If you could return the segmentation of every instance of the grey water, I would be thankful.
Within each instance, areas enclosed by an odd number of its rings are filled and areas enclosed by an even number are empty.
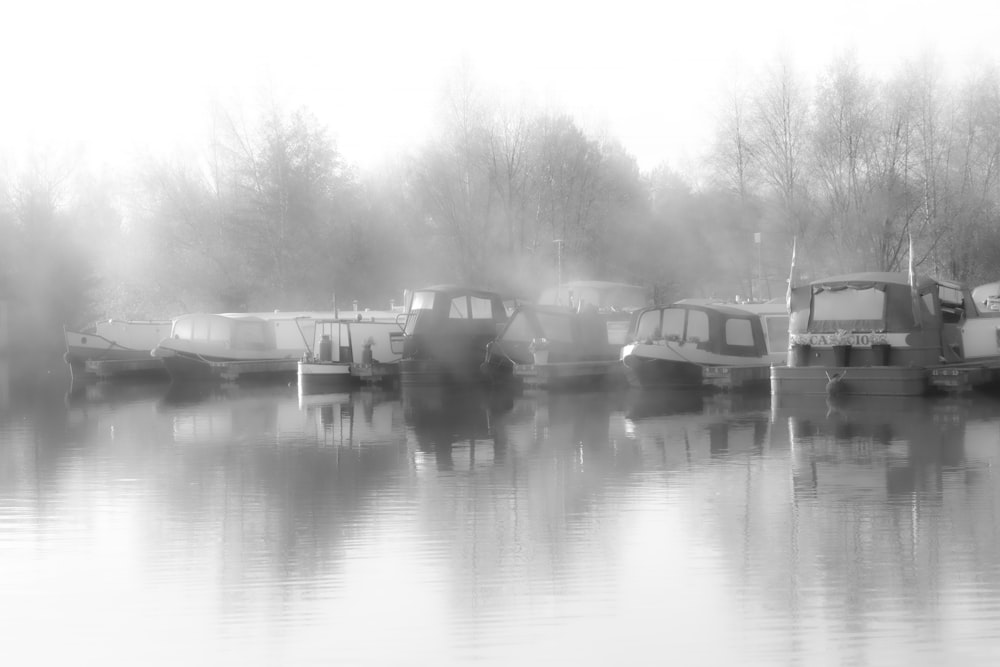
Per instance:
[[[99,383],[74,388],[55,370],[25,381],[0,363],[0,658],[4,664],[112,665],[681,664],[967,665],[1000,663],[1000,419],[1000,397],[885,399],[832,403],[824,399],[622,391],[562,393],[424,388],[367,389],[301,397],[295,386],[219,387],[184,390],[162,383]]]

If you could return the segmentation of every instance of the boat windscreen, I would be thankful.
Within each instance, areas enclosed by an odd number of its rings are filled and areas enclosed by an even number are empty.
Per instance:
[[[788,349],[789,333],[789,317],[786,315],[778,315],[780,316],[765,317],[764,321],[768,343],[769,350],[772,354],[779,353]]]
[[[410,303],[410,308],[406,316],[404,328],[404,332],[409,335],[413,335],[418,313],[425,311],[432,311],[434,307],[436,292],[430,291],[417,291],[412,295]]]
[[[178,319],[177,319],[173,326],[172,335],[173,338],[184,340],[189,340],[192,338],[193,330],[193,320],[189,317],[183,317]]]
[[[944,285],[939,285],[939,298],[942,304],[953,307],[962,307],[964,304],[964,295],[962,290]]]
[[[410,310],[414,311],[419,310],[429,310],[433,309],[435,297],[436,293],[431,291],[418,291],[413,294],[410,307]]]
[[[642,341],[658,339],[662,337],[661,324],[661,315],[663,311],[660,309],[650,309],[640,314],[635,331],[635,339]]]

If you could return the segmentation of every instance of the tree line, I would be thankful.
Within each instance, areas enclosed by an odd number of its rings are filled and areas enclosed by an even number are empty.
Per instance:
[[[124,176],[96,173],[63,154],[38,152],[0,175],[0,299],[8,303],[10,338],[59,346],[62,328],[101,318],[167,318],[184,312],[343,308],[354,301],[383,309],[406,289],[438,282],[468,283],[528,299],[561,278],[609,279],[647,285],[660,301],[695,296],[780,297],[784,292],[793,239],[797,240],[798,265],[807,277],[859,270],[905,270],[912,236],[917,270],[976,284],[1000,278],[1000,75],[995,65],[983,64],[962,80],[950,80],[932,54],[910,62],[888,77],[875,78],[846,53],[810,82],[798,74],[789,60],[776,60],[762,75],[732,90],[718,110],[714,140],[697,169],[683,174],[664,166],[643,173],[632,155],[612,137],[587,133],[570,116],[493,99],[467,74],[456,76],[443,95],[435,134],[420,147],[379,170],[362,173],[344,160],[330,131],[306,109],[214,110],[204,150],[195,155],[147,158]]]

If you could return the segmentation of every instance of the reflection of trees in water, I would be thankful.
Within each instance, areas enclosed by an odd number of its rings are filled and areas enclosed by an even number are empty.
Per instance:
[[[843,608],[847,631],[864,631],[878,597],[918,610],[931,605],[957,549],[965,549],[987,586],[1000,586],[987,555],[1000,549],[993,516],[1000,513],[990,477],[979,462],[995,454],[998,411],[994,403],[923,401],[904,410],[876,403],[827,405],[825,400],[761,409],[761,397],[705,396],[690,399],[608,393],[510,393],[425,391],[390,394],[355,392],[305,399],[290,388],[209,392],[200,399],[164,400],[154,394],[131,402],[60,398],[47,409],[62,412],[61,429],[2,451],[4,466],[0,486],[8,496],[29,497],[49,516],[67,503],[91,513],[109,505],[138,514],[152,567],[217,570],[226,590],[257,590],[246,598],[226,598],[236,614],[252,602],[252,595],[311,595],[311,584],[344,566],[350,544],[370,544],[379,531],[405,521],[422,544],[443,545],[456,600],[464,607],[508,595],[559,595],[577,577],[614,573],[620,540],[631,538],[621,507],[663,508],[685,523],[678,536],[707,547],[743,586],[783,610],[822,597]],[[993,437],[978,458],[970,455],[970,428]],[[260,580],[281,585],[254,587]]]
[[[102,512],[109,507],[141,515],[148,561],[170,572],[187,566],[198,570],[206,560],[222,563],[221,578],[228,584],[242,585],[260,579],[308,582],[318,571],[338,565],[341,546],[367,527],[380,510],[377,498],[408,464],[398,399],[361,393],[347,395],[346,403],[312,405],[300,408],[295,387],[206,387],[167,395],[167,386],[143,395],[138,386],[106,386],[104,391],[54,395],[32,424],[39,429],[3,448],[2,457],[20,461],[16,476],[0,476],[0,488],[8,495],[31,498],[40,517],[81,511]],[[353,438],[331,438],[343,426]],[[322,414],[335,414],[333,421],[325,421]]]

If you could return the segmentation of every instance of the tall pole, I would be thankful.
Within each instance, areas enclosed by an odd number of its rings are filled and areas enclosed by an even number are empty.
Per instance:
[[[557,303],[561,304],[562,266],[562,260],[561,260],[563,240],[561,239],[554,239],[553,243],[557,244]]]
[[[752,299],[756,296],[757,299],[762,298],[763,290],[761,286],[762,282],[761,259],[761,232],[756,232],[754,236],[755,243],[757,247],[757,266],[756,295],[751,294]]]

